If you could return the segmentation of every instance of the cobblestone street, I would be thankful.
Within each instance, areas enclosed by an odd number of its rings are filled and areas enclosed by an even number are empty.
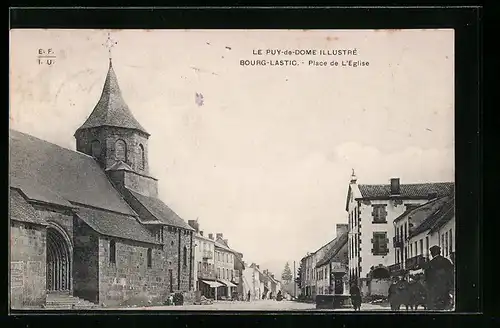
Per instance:
[[[194,305],[172,306],[157,306],[147,307],[125,308],[120,308],[115,310],[147,310],[186,311],[264,311],[316,311],[315,304],[290,301],[259,300],[259,301],[246,302],[240,301],[219,301],[209,305]],[[362,304],[361,311],[389,311],[389,308],[370,304]],[[319,311],[353,311],[352,307],[343,309],[331,310],[316,310]],[[103,310],[110,310],[110,308],[103,308]]]

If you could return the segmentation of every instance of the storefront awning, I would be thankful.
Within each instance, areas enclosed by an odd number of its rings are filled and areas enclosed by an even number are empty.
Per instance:
[[[222,283],[228,287],[237,287],[236,285],[227,280],[218,280]]]
[[[204,283],[208,285],[212,288],[216,288],[224,285],[216,281],[212,281],[200,280]]]

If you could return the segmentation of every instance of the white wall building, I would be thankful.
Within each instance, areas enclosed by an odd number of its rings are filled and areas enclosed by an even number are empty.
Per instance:
[[[395,236],[393,240],[394,257],[393,261],[393,265],[389,266],[389,271],[393,274],[401,274],[402,270],[407,270],[407,262],[412,267],[429,257],[429,248],[434,245],[438,244],[433,235],[429,235],[429,230],[438,216],[433,214],[439,211],[446,202],[450,200],[450,195],[445,197],[435,198],[413,209],[408,210],[394,220]]]
[[[349,186],[346,203],[346,210],[348,214],[349,234],[348,246],[349,250],[349,274],[350,278],[358,281],[363,293],[369,292],[364,283],[372,278],[389,278],[389,266],[395,263],[395,251],[392,242],[395,235],[394,220],[408,210],[427,202],[430,197],[434,198],[454,194],[454,183],[434,183],[400,184],[399,178],[391,179],[390,184],[377,185],[357,184],[357,180],[353,173]]]

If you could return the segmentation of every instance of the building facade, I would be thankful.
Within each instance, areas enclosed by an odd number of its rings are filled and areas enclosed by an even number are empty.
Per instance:
[[[455,229],[454,200],[454,196],[446,196],[439,198],[433,199],[414,209],[403,214],[395,220],[395,231],[394,244],[396,251],[395,263],[390,268],[391,274],[403,276],[409,272],[421,272],[425,265],[430,259],[430,247],[437,245],[441,247],[441,252],[443,256],[454,262],[455,247],[454,243]]]
[[[317,294],[333,294],[336,292],[335,288],[337,287],[337,294],[341,294],[349,290],[348,285],[348,274],[347,270],[348,266],[348,249],[347,245],[348,239],[348,224],[337,224],[337,233],[336,237],[330,245],[329,249],[324,254],[323,258],[319,259],[316,265],[316,269],[317,273],[316,278],[316,284]],[[341,277],[341,292],[339,292],[339,283],[335,281],[337,276]]]
[[[158,197],[158,182],[149,172],[148,142],[150,135],[133,116],[122,96],[111,60],[100,99],[89,117],[75,133],[76,151],[66,149],[20,132],[10,130],[10,207],[9,211],[11,251],[11,308],[20,308],[45,305],[48,297],[55,294],[68,295],[103,305],[138,304],[145,302],[163,302],[170,292],[188,292],[194,289],[193,262],[193,229]]]
[[[394,220],[405,212],[417,207],[430,199],[453,194],[454,190],[454,183],[440,183],[401,184],[398,178],[391,179],[390,185],[371,185],[357,184],[357,179],[353,174],[349,185],[346,203],[346,210],[348,214],[349,236],[348,246],[349,250],[349,277],[360,285],[363,293],[371,293],[368,282],[372,280],[384,280],[390,277],[389,266],[395,263],[396,250],[392,245],[395,235]],[[380,288],[376,287],[378,293],[387,294],[388,283],[383,282]]]
[[[215,243],[215,261],[214,259],[215,264],[216,276],[218,281],[224,285],[218,288],[217,295],[223,298],[231,298],[235,287],[238,287],[230,281],[235,277],[234,267],[234,263],[235,259],[234,255],[234,251],[227,246],[226,247],[227,241],[223,239],[223,233],[217,233]]]
[[[215,240],[211,239],[204,235],[204,232],[200,230],[199,223],[195,220],[189,220],[188,223],[195,231],[194,236],[194,281],[195,290],[200,292],[203,297],[210,298],[214,298],[215,296],[214,286],[219,285],[216,283],[215,264],[214,256],[215,248]]]

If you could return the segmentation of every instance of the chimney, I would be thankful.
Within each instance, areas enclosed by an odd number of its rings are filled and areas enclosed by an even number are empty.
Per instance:
[[[390,194],[393,195],[400,195],[400,179],[398,178],[391,178],[390,183]]]
[[[428,195],[428,200],[436,199],[437,197],[437,192],[429,192]]]
[[[216,239],[223,239],[223,233],[216,233]]]
[[[199,230],[199,222],[198,224],[197,220],[188,220],[188,225],[192,227],[197,233]]]
[[[347,224],[337,224],[336,227],[336,237],[340,237],[342,234],[347,233],[349,229],[349,225]]]
[[[199,231],[200,235],[203,236],[203,231]]]
[[[213,234],[211,233],[209,233],[208,236],[209,239],[213,240],[214,238],[213,239]]]

